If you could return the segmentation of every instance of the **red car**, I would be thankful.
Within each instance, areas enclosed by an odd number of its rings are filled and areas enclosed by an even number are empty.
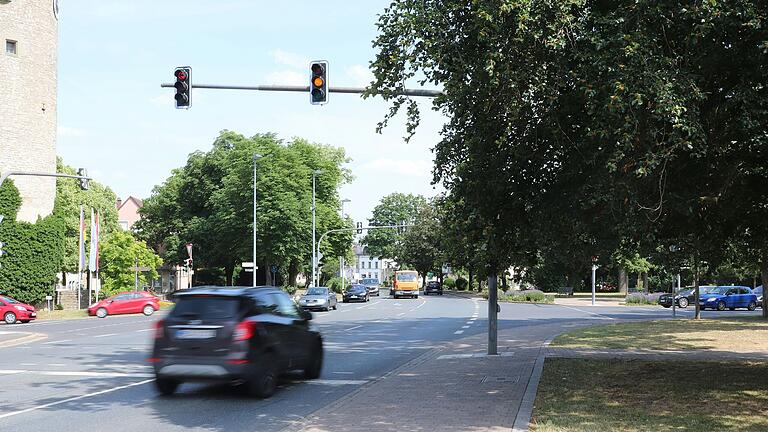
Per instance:
[[[128,292],[115,295],[91,305],[88,309],[89,315],[103,318],[108,315],[138,313],[142,313],[148,316],[160,309],[159,302],[159,298],[147,292]]]
[[[22,323],[27,323],[37,318],[36,310],[33,306],[18,301],[12,298],[5,296],[0,296],[0,314],[2,314],[3,320],[8,324],[13,324],[19,321]]]

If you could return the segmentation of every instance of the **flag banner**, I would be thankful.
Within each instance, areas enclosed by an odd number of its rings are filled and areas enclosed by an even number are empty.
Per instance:
[[[89,260],[88,269],[92,272],[97,272],[99,268],[98,246],[99,236],[99,226],[98,213],[91,209],[90,243]]]
[[[86,265],[86,250],[85,241],[86,231],[84,213],[84,209],[82,205],[80,207],[79,232],[79,250],[78,271],[81,272],[85,269]]]

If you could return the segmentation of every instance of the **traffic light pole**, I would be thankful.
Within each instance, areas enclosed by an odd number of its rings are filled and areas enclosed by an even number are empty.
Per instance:
[[[27,176],[48,177],[52,177],[73,178],[78,179],[91,180],[91,178],[86,176],[74,175],[58,173],[48,173],[34,172],[14,171],[10,171],[0,175],[0,188],[8,177],[13,176]]]
[[[308,93],[310,89],[309,86],[268,85],[247,86],[241,85],[227,85],[205,84],[191,84],[189,88],[196,89],[212,89],[235,90],[267,91],[290,92],[299,92]],[[401,95],[419,97],[437,97],[444,93],[439,90],[417,89],[406,89],[394,92],[397,95]],[[328,87],[328,93],[362,94],[366,91],[366,87]],[[174,88],[176,84],[168,83],[162,83],[161,88]]]

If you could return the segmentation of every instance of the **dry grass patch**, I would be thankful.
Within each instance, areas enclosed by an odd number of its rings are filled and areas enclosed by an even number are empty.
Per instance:
[[[707,350],[741,352],[768,352],[768,322],[758,317],[746,317],[741,319],[666,320],[648,321],[595,326],[574,331],[558,336],[551,345],[566,348],[599,349],[634,349],[657,350]]]
[[[768,405],[768,364],[749,362],[698,362],[564,359],[548,358],[545,363],[544,371],[539,387],[532,419],[532,430],[539,432],[591,432],[624,431],[628,432],[705,431],[734,431],[755,432],[768,430],[768,417],[764,416]]]

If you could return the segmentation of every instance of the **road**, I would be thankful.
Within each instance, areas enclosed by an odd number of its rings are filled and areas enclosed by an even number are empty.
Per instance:
[[[153,322],[160,317],[130,316],[43,322],[12,326],[14,331],[21,330],[46,334],[45,339],[23,345],[0,349],[0,430],[27,431],[81,431],[95,428],[111,431],[159,430],[168,431],[273,431],[302,429],[300,423],[309,415],[322,416],[325,407],[372,381],[379,380],[398,367],[430,351],[485,332],[487,305],[484,301],[447,296],[395,300],[385,296],[374,298],[368,303],[339,304],[338,311],[315,313],[313,324],[319,327],[325,339],[326,356],[324,369],[320,380],[303,382],[298,377],[286,379],[275,396],[267,400],[250,399],[238,388],[197,384],[183,384],[178,394],[168,398],[158,397],[152,385],[153,374],[145,361],[151,345]],[[656,308],[603,307],[595,308],[521,304],[504,304],[500,316],[499,329],[544,329],[542,337],[585,324],[670,316],[670,311]],[[375,408],[361,406],[361,413]],[[689,316],[691,312],[683,310],[680,315]]]

